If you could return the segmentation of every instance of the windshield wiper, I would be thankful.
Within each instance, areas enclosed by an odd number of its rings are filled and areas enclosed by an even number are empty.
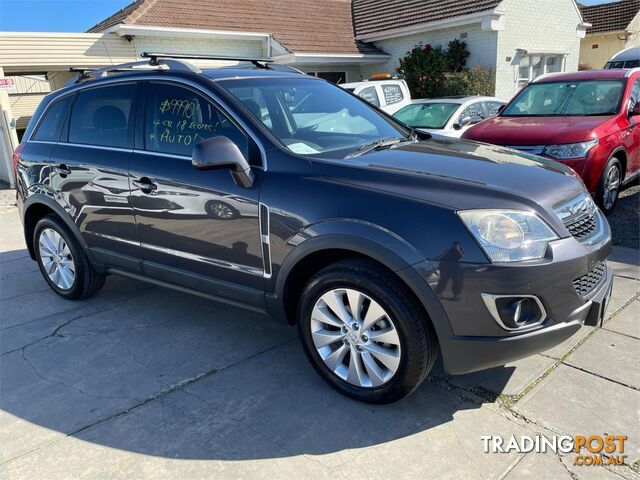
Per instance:
[[[417,141],[416,136],[412,134],[408,137],[392,137],[375,141],[361,146],[355,151],[347,155],[345,158],[353,158],[367,153],[373,151],[380,150],[391,147],[397,144],[408,141],[413,142]]]

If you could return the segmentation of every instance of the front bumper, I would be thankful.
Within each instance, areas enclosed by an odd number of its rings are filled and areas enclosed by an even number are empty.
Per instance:
[[[473,264],[440,261],[432,266],[434,272],[429,276],[428,281],[448,321],[447,329],[437,328],[445,369],[449,374],[461,374],[493,367],[549,349],[569,338],[584,325],[596,325],[601,322],[612,287],[612,271],[605,266],[605,272],[588,291],[582,290],[581,278],[590,278],[594,270],[601,271],[611,250],[611,233],[607,222],[602,218],[602,227],[598,235],[585,244],[570,237],[551,242],[544,259],[540,261],[509,264]],[[496,320],[482,300],[483,294],[516,296],[525,295],[534,296],[542,302],[546,315],[541,323],[527,330],[508,330]]]
[[[600,325],[604,316],[612,290],[613,276],[611,269],[607,269],[607,278],[592,297],[581,306],[570,313],[564,322],[558,323],[542,329],[508,337],[452,337],[444,339],[440,339],[446,371],[451,374],[463,374],[494,367],[547,350],[559,344],[573,336],[584,325]]]

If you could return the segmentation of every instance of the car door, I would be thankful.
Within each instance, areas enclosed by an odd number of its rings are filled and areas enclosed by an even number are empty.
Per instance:
[[[166,281],[245,303],[261,303],[264,271],[259,223],[259,187],[262,171],[257,147],[245,132],[206,95],[197,88],[172,82],[150,82],[145,84],[146,105],[140,119],[141,135],[137,137],[137,148],[130,170],[132,198],[143,255],[145,274]],[[255,166],[255,181],[249,189],[236,184],[229,169],[198,171],[191,164],[193,147],[202,140],[219,135],[229,137]]]
[[[139,85],[135,82],[120,82],[82,89],[74,97],[68,121],[52,154],[51,186],[58,194],[58,200],[70,214],[84,236],[93,256],[98,262],[138,271],[140,267],[140,256],[138,236],[129,195],[128,169],[133,150],[135,107],[134,99]]]

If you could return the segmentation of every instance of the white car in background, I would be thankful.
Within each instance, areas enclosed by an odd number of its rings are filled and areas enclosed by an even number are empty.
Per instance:
[[[629,47],[622,50],[611,57],[609,61],[605,64],[604,69],[620,69],[625,68],[627,69],[640,67],[640,47]]]
[[[411,97],[409,89],[405,80],[399,79],[393,79],[377,80],[373,79],[367,81],[339,84],[338,86],[355,94],[366,100],[370,103],[380,108],[389,114],[393,114],[403,107],[411,103]]]
[[[459,97],[445,97],[433,99],[422,99],[414,100],[408,105],[395,112],[393,117],[412,128],[432,134],[449,137],[460,138],[464,131],[471,126],[496,115],[500,108],[507,103],[495,97],[481,96],[461,96]]]

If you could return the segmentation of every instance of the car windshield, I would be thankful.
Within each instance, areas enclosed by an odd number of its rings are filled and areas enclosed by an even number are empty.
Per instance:
[[[532,83],[522,90],[512,102],[503,110],[502,116],[573,116],[606,115],[615,114],[619,107],[623,84],[622,80],[589,80],[587,81]]]
[[[405,124],[413,128],[421,128],[440,129],[444,128],[446,124],[460,104],[448,102],[449,103],[418,103],[409,105],[404,107],[394,114],[394,117]]]
[[[365,146],[381,140],[410,138],[411,132],[398,123],[385,116],[363,101],[356,98],[341,88],[324,81],[301,77],[294,78],[256,78],[225,80],[216,82],[239,100],[253,116],[266,126],[281,143],[292,152],[304,155],[316,155],[331,158],[343,158]]]

